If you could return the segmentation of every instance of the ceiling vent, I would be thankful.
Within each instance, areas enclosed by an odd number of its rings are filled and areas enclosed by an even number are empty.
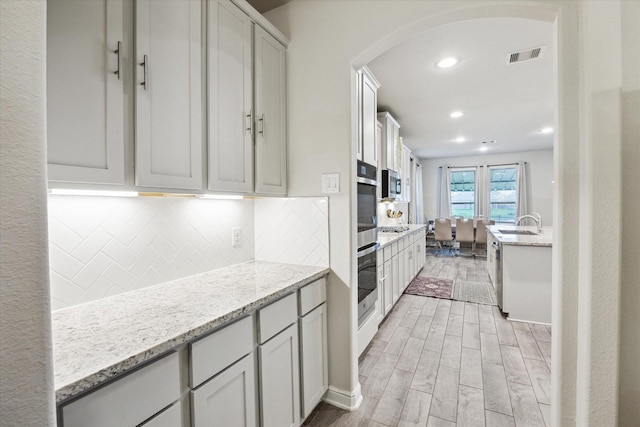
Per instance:
[[[509,64],[516,63],[538,58],[544,53],[546,46],[542,46],[531,49],[515,52],[508,54],[507,63]]]

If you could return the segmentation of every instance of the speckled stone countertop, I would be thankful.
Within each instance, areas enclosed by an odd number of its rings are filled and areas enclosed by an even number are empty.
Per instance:
[[[542,227],[542,231],[540,234],[532,235],[504,234],[499,231],[502,230],[525,230],[537,232],[537,228],[533,226],[494,225],[492,225],[487,227],[488,231],[496,237],[501,244],[505,245],[524,246],[531,246],[552,247],[552,227]]]
[[[380,245],[380,249],[391,244],[396,241],[408,235],[426,228],[426,224],[406,224],[409,228],[409,230],[400,233],[394,232],[378,232],[378,241]]]
[[[173,348],[203,335],[229,321],[255,309],[328,274],[330,268],[252,261],[177,280],[52,312],[54,376],[57,403],[61,402]]]

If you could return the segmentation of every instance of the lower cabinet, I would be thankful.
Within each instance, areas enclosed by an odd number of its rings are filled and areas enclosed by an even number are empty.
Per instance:
[[[261,426],[266,427],[297,427],[300,423],[300,392],[299,387],[300,383],[298,329],[295,323],[259,347],[260,390],[261,400]]]
[[[172,353],[137,370],[68,404],[62,406],[60,410],[59,425],[66,427],[87,427],[136,426],[153,417],[157,414],[161,421],[154,425],[164,426],[162,414],[158,413],[180,399],[181,392],[179,358],[177,352]],[[178,401],[176,410],[180,413],[180,406]]]
[[[146,422],[140,425],[140,427],[174,427],[182,425],[182,413],[181,402],[177,402],[165,410]]]
[[[308,417],[315,407],[321,400],[328,387],[327,333],[327,317],[326,302],[300,318],[300,352],[301,374],[301,413],[303,419]]]
[[[384,317],[390,312],[392,308],[394,303],[393,296],[393,273],[392,260],[390,259],[384,261],[384,278],[385,278],[383,286],[384,286],[384,301],[383,305],[384,309]]]
[[[257,427],[256,406],[255,361],[253,352],[251,353],[218,375],[191,392],[192,406],[192,422],[195,427],[212,425],[246,427]]]

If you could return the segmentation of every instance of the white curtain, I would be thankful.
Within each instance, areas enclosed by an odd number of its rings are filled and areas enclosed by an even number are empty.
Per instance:
[[[490,217],[490,178],[488,166],[484,165],[476,167],[476,215],[481,216],[487,219]]]
[[[422,172],[422,168],[420,164],[416,164],[414,185],[415,189],[415,222],[419,224],[426,224],[426,219],[424,216],[424,205],[423,201],[424,196],[423,191]]]
[[[441,166],[440,169],[440,178],[439,201],[438,212],[439,218],[447,218],[451,217],[451,195],[450,172],[450,166]]]
[[[524,215],[528,213],[527,200],[527,185],[526,162],[519,162],[516,168],[517,176],[516,175],[517,197],[517,208],[516,215],[520,216]]]

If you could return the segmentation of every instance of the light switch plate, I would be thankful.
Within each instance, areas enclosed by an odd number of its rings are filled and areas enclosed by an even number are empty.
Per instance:
[[[339,193],[340,189],[339,180],[339,174],[322,174],[322,193]]]
[[[233,228],[232,229],[232,247],[236,247],[242,244],[242,229],[239,227],[235,227]]]

